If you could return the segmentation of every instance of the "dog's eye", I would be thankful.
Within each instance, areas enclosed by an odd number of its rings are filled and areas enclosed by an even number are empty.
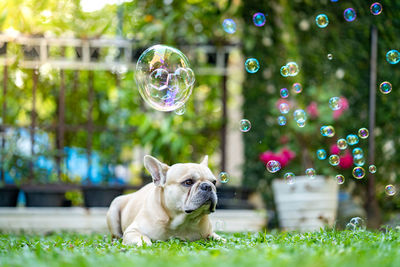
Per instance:
[[[212,184],[216,185],[216,180],[215,180],[211,182],[214,183]]]
[[[194,184],[194,181],[192,179],[189,179],[185,180],[182,184],[186,186],[190,186]]]

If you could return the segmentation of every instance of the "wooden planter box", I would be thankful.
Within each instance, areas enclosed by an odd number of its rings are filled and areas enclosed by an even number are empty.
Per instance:
[[[0,187],[0,207],[16,207],[18,196],[20,190],[19,189],[16,185],[6,185],[2,187]]]
[[[109,207],[113,199],[122,194],[126,188],[123,186],[98,185],[97,185],[86,185],[82,186],[82,190],[83,194],[85,207]]]
[[[25,192],[26,200],[26,207],[65,207],[72,205],[65,198],[65,192],[76,189],[77,187],[72,185],[48,184],[43,185],[25,185],[20,188]]]

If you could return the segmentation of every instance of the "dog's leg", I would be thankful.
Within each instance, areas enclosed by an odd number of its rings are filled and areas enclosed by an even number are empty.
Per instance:
[[[223,238],[214,232],[212,234],[207,237],[210,239],[212,239],[217,241],[221,241],[225,243],[226,241],[227,240]]]
[[[120,220],[121,205],[123,201],[123,199],[124,195],[119,197],[115,198],[110,205],[109,209],[107,213],[107,222],[109,230],[110,231],[113,238],[122,238],[123,235],[121,227],[121,218]]]
[[[123,242],[121,242],[125,245],[133,245],[142,246],[144,241],[147,245],[151,245],[152,243],[150,238],[144,235],[143,235],[136,230],[131,228],[132,229],[128,229],[131,227],[128,227],[124,233],[123,236]]]

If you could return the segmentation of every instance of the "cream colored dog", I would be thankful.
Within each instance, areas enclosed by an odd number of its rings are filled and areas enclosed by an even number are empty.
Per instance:
[[[109,229],[113,237],[123,238],[123,244],[129,245],[134,244],[141,246],[144,242],[150,246],[152,240],[167,240],[174,237],[190,241],[206,238],[223,239],[212,231],[212,226],[207,214],[215,211],[217,201],[216,188],[216,179],[208,167],[208,156],[199,164],[191,163],[167,165],[148,155],[144,158],[144,165],[152,177],[153,183],[148,184],[136,192],[115,198],[111,204],[107,214],[107,221]]]

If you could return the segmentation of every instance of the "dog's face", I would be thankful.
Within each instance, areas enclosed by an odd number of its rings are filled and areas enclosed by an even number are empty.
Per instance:
[[[186,213],[204,214],[214,212],[217,203],[216,186],[215,188],[216,179],[208,167],[208,159],[207,155],[200,164],[192,163],[181,163],[170,166],[167,165],[150,156],[145,156],[145,166],[149,171],[153,177],[153,181],[156,186],[162,186],[164,191],[164,199],[166,208],[173,213],[185,212]]]

